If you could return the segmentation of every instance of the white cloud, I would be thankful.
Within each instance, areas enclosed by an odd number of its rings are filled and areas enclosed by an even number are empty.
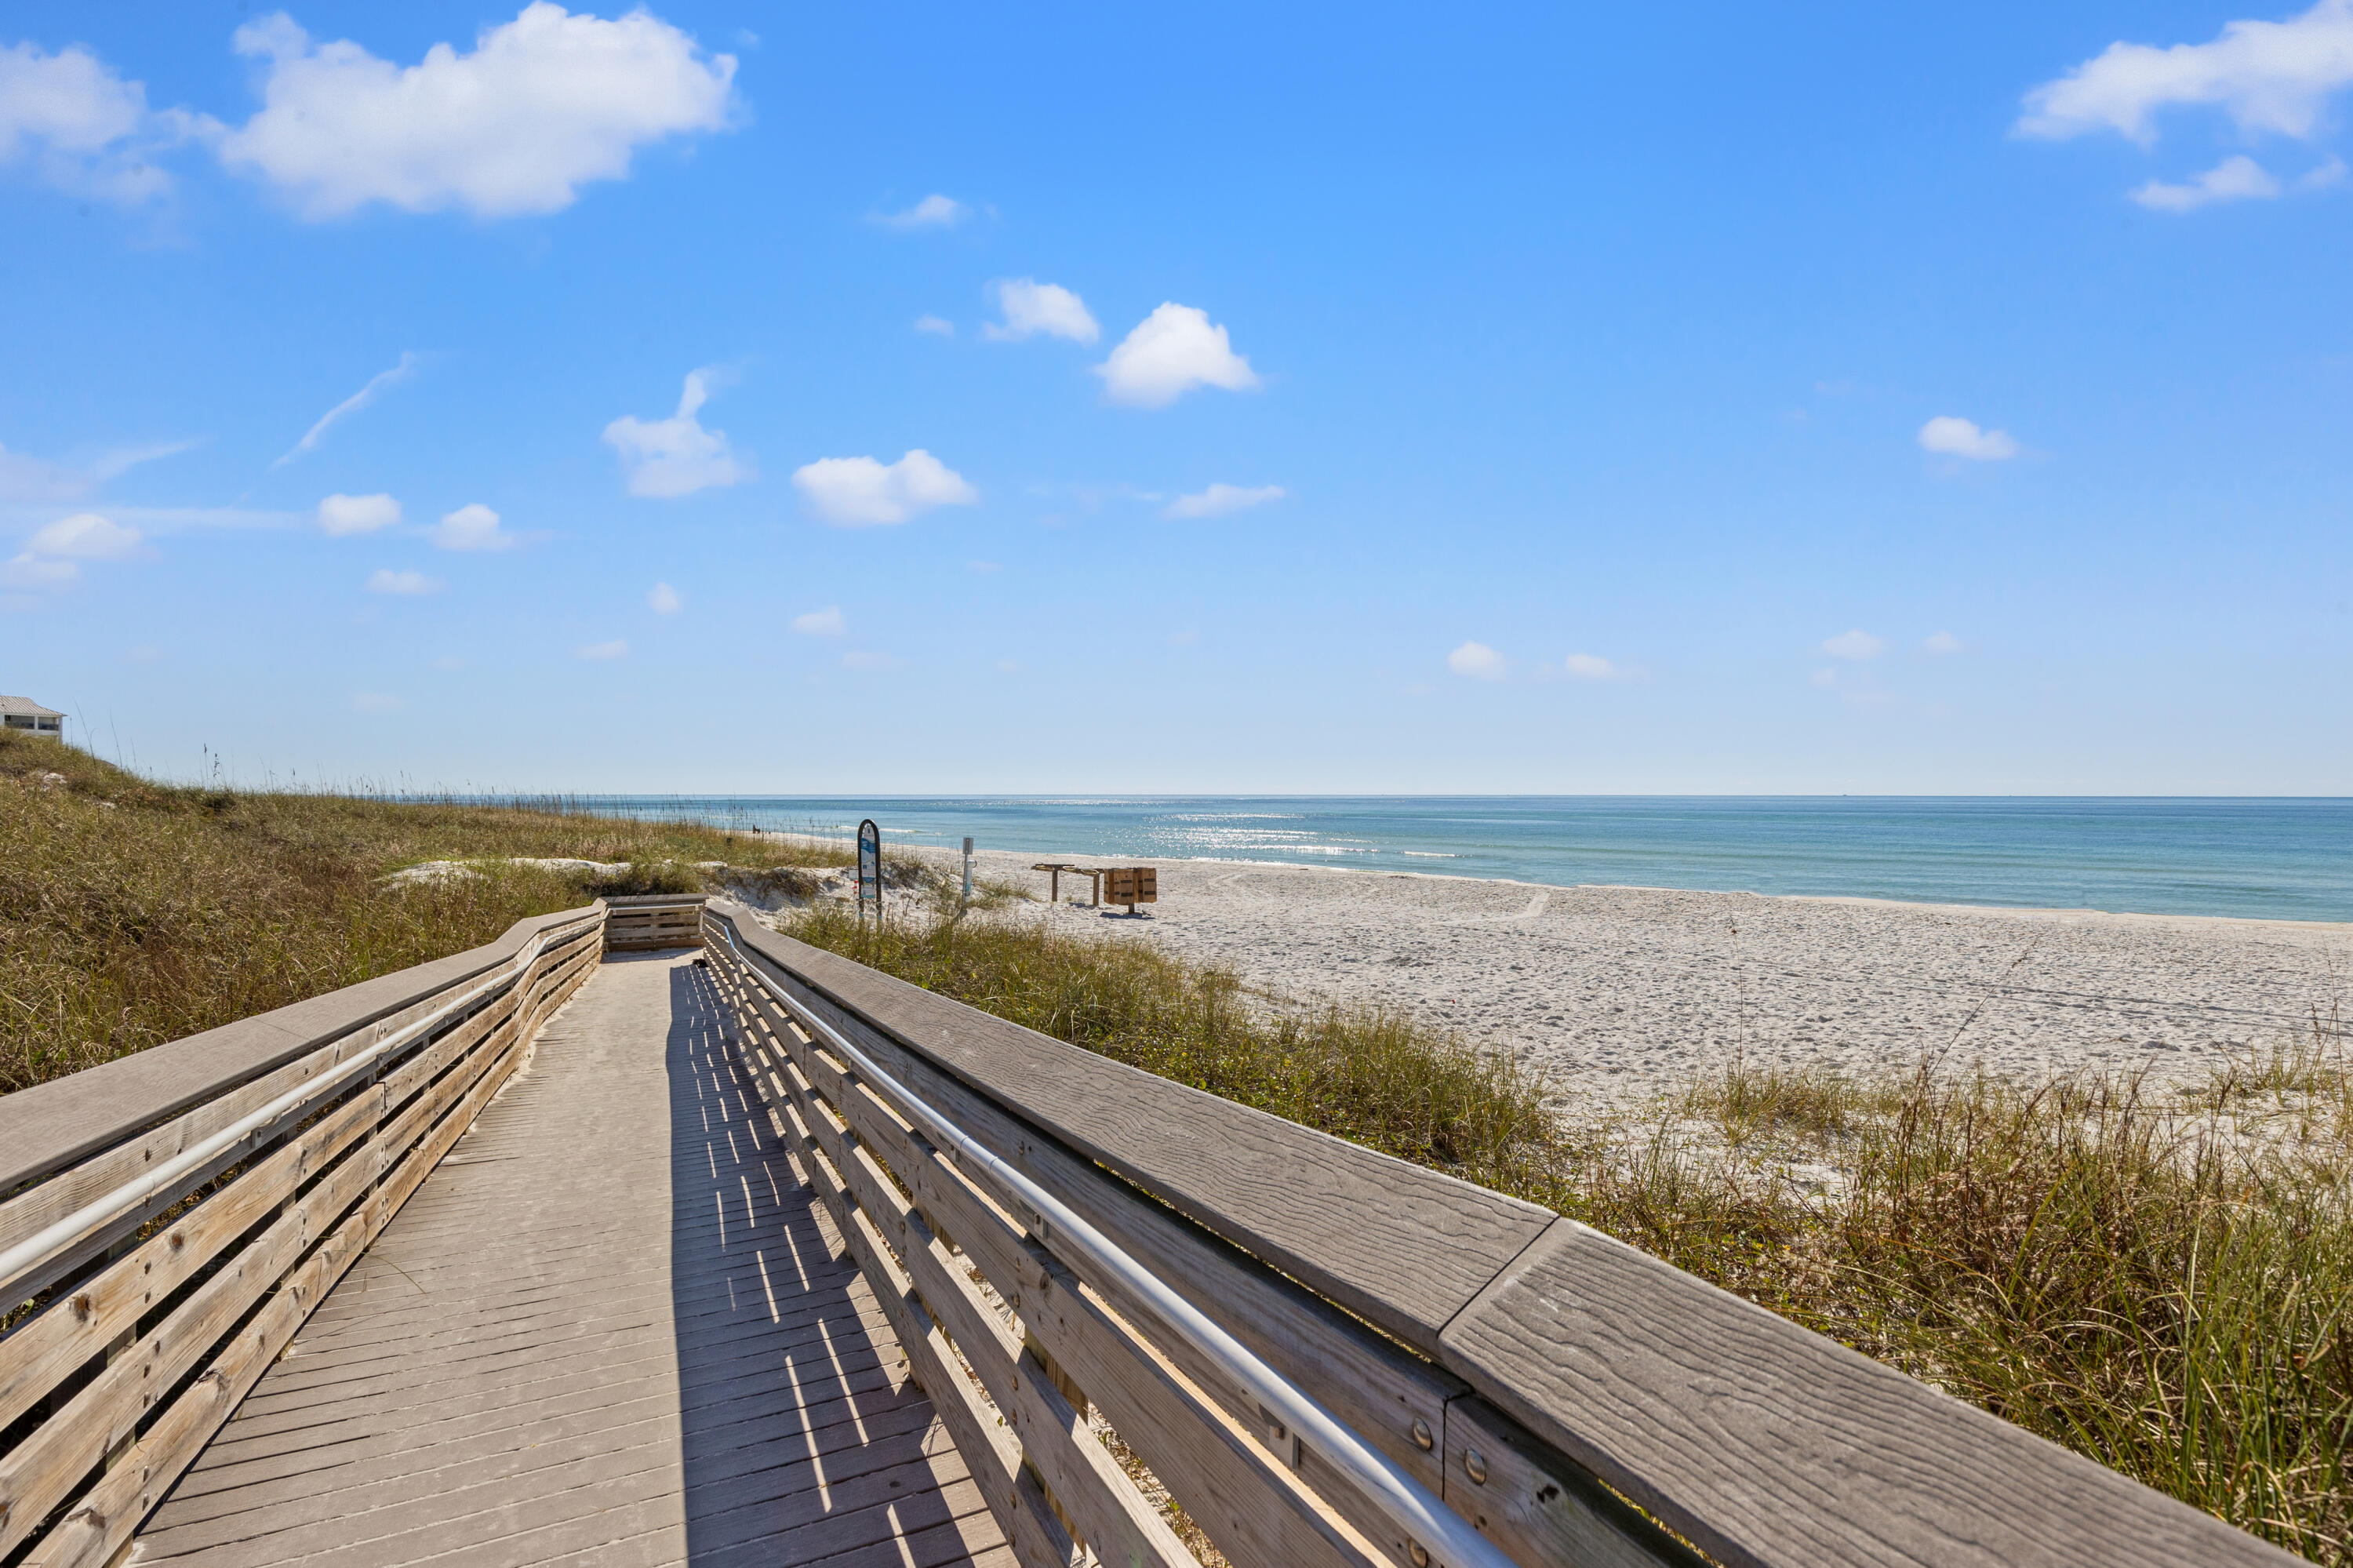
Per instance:
[[[2246,155],[2238,154],[2186,183],[2172,184],[2152,179],[2130,193],[2132,200],[2152,210],[2184,212],[2215,202],[2276,198],[2283,190],[2278,180]]]
[[[582,645],[574,650],[575,658],[587,661],[611,661],[626,657],[630,650],[627,640],[617,640]]]
[[[353,496],[335,493],[323,498],[317,508],[317,523],[324,534],[340,536],[367,534],[399,524],[403,513],[397,501],[387,493]]]
[[[899,461],[887,465],[871,457],[821,459],[796,471],[792,480],[813,511],[826,522],[847,526],[897,524],[936,505],[976,503],[979,495],[973,486],[923,449],[907,451]]]
[[[1829,639],[1820,644],[1820,651],[1834,657],[1852,661],[1867,661],[1877,657],[1883,650],[1884,644],[1881,639],[1861,630],[1852,630]]]
[[[1606,658],[1588,653],[1572,653],[1564,660],[1564,671],[1571,678],[1587,681],[1602,682],[1627,679],[1631,672]]]
[[[94,560],[120,560],[131,556],[143,537],[137,528],[121,524],[95,513],[81,513],[53,522],[37,530],[27,542],[26,554],[39,556]]]
[[[172,178],[155,159],[170,146],[218,130],[209,119],[178,111],[150,111],[143,84],[125,80],[88,49],[75,45],[52,54],[28,43],[0,48],[0,164],[26,164],[41,181],[73,196],[132,207],[168,196]]]
[[[427,534],[436,547],[455,551],[481,551],[502,550],[521,543],[513,535],[502,531],[499,514],[480,503],[468,504],[444,515],[439,524]]]
[[[1810,683],[1818,688],[1830,689],[1836,687],[1838,678],[1837,671],[1830,668],[1821,668],[1813,672],[1810,677]]]
[[[873,221],[883,227],[902,231],[953,228],[970,216],[971,209],[965,205],[941,194],[933,193],[901,212],[876,215]]]
[[[634,496],[674,498],[712,487],[732,485],[757,476],[753,464],[733,455],[724,431],[704,429],[696,417],[719,373],[714,367],[705,367],[687,374],[676,414],[669,419],[644,422],[630,415],[613,419],[603,431],[602,440],[620,455],[628,493]]]
[[[1943,656],[1956,654],[1964,651],[1964,645],[1958,638],[1947,630],[1941,630],[1925,639],[1923,645],[1924,651],[1933,655]]]
[[[1039,334],[1060,337],[1082,344],[1093,344],[1100,335],[1099,326],[1077,294],[1059,285],[1037,283],[1032,278],[999,281],[989,287],[1004,320],[983,324],[982,336],[989,341],[1015,341]]]
[[[797,616],[791,621],[792,630],[801,634],[814,636],[839,637],[846,634],[846,620],[839,607],[829,606]]]
[[[1495,650],[1474,641],[1467,641],[1447,655],[1447,665],[1454,674],[1492,681],[1504,679],[1508,672],[1508,661]]]
[[[439,591],[446,584],[417,570],[381,568],[370,574],[364,586],[366,592],[400,596],[419,596]]]
[[[364,713],[377,713],[396,711],[405,706],[403,700],[396,695],[383,694],[361,693],[354,695],[352,705],[355,711]]]
[[[0,565],[0,587],[22,588],[56,587],[76,580],[79,575],[78,566],[71,560],[43,559],[26,551]]]
[[[1282,499],[1288,493],[1281,486],[1240,487],[1217,482],[1199,493],[1180,495],[1162,510],[1163,518],[1189,519],[1219,516]]]
[[[88,498],[103,483],[135,465],[190,450],[198,443],[184,440],[142,446],[114,448],[78,466],[51,461],[0,449],[0,502],[70,503]]]
[[[954,337],[956,332],[955,324],[944,318],[928,313],[917,318],[913,323],[913,330],[920,334]]]
[[[1204,310],[1166,302],[1136,326],[1094,370],[1104,378],[1106,399],[1115,403],[1145,408],[1163,408],[1197,386],[1209,386],[1238,391],[1256,387],[1259,381],[1246,358],[1232,352],[1226,327],[1212,324]]]
[[[404,352],[394,366],[373,376],[360,390],[341,402],[322,416],[296,444],[270,465],[274,470],[315,449],[326,431],[334,424],[368,406],[383,387],[399,383],[412,375],[419,358],[413,352]]]
[[[1968,419],[1952,416],[1937,416],[1927,420],[1917,433],[1917,443],[1927,451],[1980,461],[2007,460],[2017,456],[2021,449],[2014,438],[2000,430],[1982,429]]]
[[[679,591],[667,583],[658,582],[648,594],[648,605],[655,613],[667,615],[676,613],[683,608],[684,599]]]
[[[234,35],[237,52],[266,62],[262,110],[220,141],[223,162],[278,185],[305,217],[323,220],[379,201],[413,213],[459,207],[481,217],[555,212],[572,204],[583,184],[627,176],[636,150],[668,137],[725,129],[730,119],[734,58],[704,55],[691,37],[640,8],[609,21],[538,0],[508,23],[480,30],[468,54],[437,42],[417,65],[402,68],[350,41],[317,43],[282,12],[248,23]]]
[[[2234,20],[2209,43],[2165,48],[2119,41],[2064,76],[2030,90],[2017,131],[2029,136],[2061,139],[2112,130],[2147,145],[2157,140],[2153,118],[2161,108],[2187,105],[2220,105],[2242,132],[2309,138],[2320,128],[2327,97],[2353,81],[2353,0],[2322,0],[2309,10],[2285,21]]]

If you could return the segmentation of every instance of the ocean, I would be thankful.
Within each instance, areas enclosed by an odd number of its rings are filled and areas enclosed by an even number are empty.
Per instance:
[[[2353,920],[2353,798],[2179,799],[1577,797],[805,797],[606,796],[579,802],[600,810],[846,837],[871,815],[892,842],[955,847],[969,833],[982,849],[1092,859],[1231,859],[1512,879],[1554,885],[1596,884],[1873,897],[1909,901],[2332,921]]]

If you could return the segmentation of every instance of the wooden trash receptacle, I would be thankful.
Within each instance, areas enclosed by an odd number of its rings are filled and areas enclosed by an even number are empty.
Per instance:
[[[1123,905],[1132,916],[1137,904],[1156,902],[1156,867],[1108,867],[1103,874],[1103,898],[1105,902]]]

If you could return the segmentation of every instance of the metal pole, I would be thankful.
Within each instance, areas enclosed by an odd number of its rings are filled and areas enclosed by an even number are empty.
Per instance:
[[[962,897],[964,905],[968,906],[972,896],[973,888],[972,871],[972,861],[974,851],[974,838],[968,835],[963,838],[963,884]]]

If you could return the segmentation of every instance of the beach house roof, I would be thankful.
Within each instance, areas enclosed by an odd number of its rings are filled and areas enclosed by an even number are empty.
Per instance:
[[[49,709],[26,697],[0,694],[0,715],[20,715],[39,718],[63,718],[65,715],[57,710]]]

